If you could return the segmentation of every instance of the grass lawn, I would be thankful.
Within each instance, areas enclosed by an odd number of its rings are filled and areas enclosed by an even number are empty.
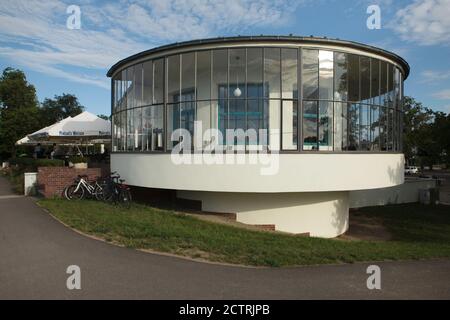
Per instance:
[[[135,203],[129,211],[103,203],[92,201],[70,201],[53,199],[39,200],[39,204],[47,209],[55,216],[68,225],[85,233],[103,238],[107,241],[120,244],[132,248],[148,249],[220,262],[258,266],[288,266],[318,264],[349,263],[360,261],[371,261],[436,258],[450,257],[450,208],[445,206],[425,206],[417,204],[396,205],[380,207],[370,207],[359,210],[356,214],[374,216],[381,219],[392,235],[392,241],[370,241],[309,238],[261,231],[255,231],[199,220],[194,217],[141,205]]]

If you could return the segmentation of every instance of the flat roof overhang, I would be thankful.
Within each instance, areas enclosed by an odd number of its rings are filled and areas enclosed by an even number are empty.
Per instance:
[[[278,42],[292,42],[298,44],[334,45],[341,46],[364,51],[381,56],[394,61],[402,67],[404,72],[404,79],[405,81],[410,72],[410,66],[403,58],[396,54],[386,50],[357,42],[337,39],[315,37],[293,36],[267,36],[261,35],[259,36],[247,36],[225,37],[202,39],[175,43],[161,46],[140,52],[121,60],[112,66],[107,72],[107,76],[110,77],[120,68],[128,63],[146,56],[176,49],[184,49],[201,45],[209,45],[229,43],[232,44],[246,43],[254,41],[271,43]]]

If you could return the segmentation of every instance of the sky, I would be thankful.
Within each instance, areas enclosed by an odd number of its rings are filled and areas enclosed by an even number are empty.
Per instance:
[[[74,93],[89,112],[110,115],[110,79],[106,77],[107,70],[116,62],[133,54],[158,46],[175,42],[212,37],[246,35],[288,35],[328,37],[361,42],[394,52],[406,59],[411,67],[411,73],[405,84],[405,94],[413,97],[434,110],[450,113],[450,18],[450,0],[269,0],[119,0],[115,1],[71,0],[0,0],[0,71],[7,67],[19,68],[26,73],[28,81],[36,87],[39,101],[64,93]],[[378,5],[380,9],[381,29],[368,29],[367,20],[371,14],[366,12],[370,5]],[[80,8],[80,28],[68,28],[67,21],[73,22],[73,11],[67,11],[72,4]]]

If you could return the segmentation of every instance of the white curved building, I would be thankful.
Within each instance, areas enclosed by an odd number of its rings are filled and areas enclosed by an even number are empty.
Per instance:
[[[293,233],[308,233],[312,236],[335,237],[348,229],[348,191],[394,186],[403,183],[404,158],[401,149],[403,81],[408,76],[409,66],[400,56],[377,48],[353,42],[309,37],[274,37],[258,36],[199,40],[164,46],[140,53],[118,62],[107,73],[112,80],[113,149],[111,156],[111,169],[120,173],[130,185],[148,188],[175,190],[178,198],[198,201],[204,211],[236,214],[237,221],[254,225],[271,226],[277,230]]]

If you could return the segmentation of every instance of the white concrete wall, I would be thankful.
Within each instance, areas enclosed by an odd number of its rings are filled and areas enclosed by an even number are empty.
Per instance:
[[[341,153],[309,153],[307,154],[278,154],[264,159],[272,161],[264,164],[258,161],[254,164],[249,162],[252,155],[247,154],[241,155],[244,164],[207,164],[203,163],[195,164],[176,164],[172,162],[170,154],[111,154],[111,170],[119,172],[128,184],[144,187],[181,190],[227,192],[262,193],[293,192],[321,192],[359,190],[387,187],[402,184],[404,180],[404,159],[403,154]],[[272,175],[261,174],[270,168],[274,169]],[[230,155],[232,160],[236,160],[234,155]]]
[[[350,191],[349,204],[350,208],[356,208],[368,206],[373,206],[391,204],[410,203],[419,201],[419,189],[427,189],[436,187],[436,181],[429,179],[424,180],[405,180],[405,183],[400,185],[386,188],[367,190]]]
[[[37,178],[37,172],[28,172],[24,173],[24,195],[29,195],[31,196],[36,194]]]
[[[202,211],[229,213],[236,213],[237,221],[252,225],[261,225],[274,224],[276,230],[297,234],[302,233],[308,233],[312,236],[328,238],[335,237],[345,232],[348,228],[348,192],[291,193],[275,193],[271,194],[251,193],[198,192],[192,191],[177,191],[177,197],[185,199],[202,200]]]

